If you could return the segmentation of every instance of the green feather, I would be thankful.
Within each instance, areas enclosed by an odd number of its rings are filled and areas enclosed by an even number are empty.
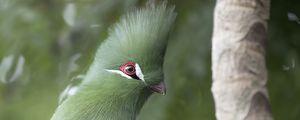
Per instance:
[[[79,86],[78,92],[74,95],[69,97],[59,105],[51,120],[134,120],[144,103],[151,94],[152,93],[141,80],[128,79],[119,75],[107,72],[106,69],[118,69],[119,66],[129,61],[132,61],[138,63],[144,74],[146,83],[150,85],[160,83],[163,79],[163,74],[162,69],[164,54],[166,48],[168,32],[174,20],[176,15],[173,11],[175,7],[167,7],[165,1],[157,5],[147,5],[145,8],[133,10],[121,18],[119,22],[112,27],[109,32],[109,37],[101,45],[97,51],[95,58],[86,76],[83,81]]]

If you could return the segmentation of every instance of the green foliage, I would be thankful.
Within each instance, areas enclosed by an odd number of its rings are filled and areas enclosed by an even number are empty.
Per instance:
[[[110,25],[116,22],[121,15],[135,6],[144,3],[136,0],[34,0],[0,0],[0,63],[7,56],[13,55],[14,57],[12,68],[8,72],[6,77],[10,79],[16,69],[16,65],[19,56],[24,56],[25,60],[23,73],[15,82],[9,83],[4,83],[0,82],[0,120],[49,120],[58,104],[58,97],[60,93],[68,84],[72,78],[80,74],[84,74],[91,63],[97,47],[107,36],[107,30]],[[143,108],[139,117],[140,120],[211,120],[215,119],[213,101],[210,89],[211,85],[210,52],[214,1],[202,0],[171,0],[170,2],[176,5],[177,17],[173,32],[171,35],[166,55],[165,70],[168,91],[166,96],[157,95],[153,95]],[[297,120],[300,116],[300,102],[300,85],[299,66],[300,44],[299,40],[300,24],[294,21],[289,20],[287,16],[289,11],[300,17],[299,1],[295,0],[289,1],[271,1],[271,18],[269,26],[269,39],[267,43],[267,65],[269,73],[269,78],[268,85],[273,114],[276,120]],[[77,7],[75,17],[68,18],[75,23],[72,26],[66,23],[63,14],[69,4],[73,4]]]

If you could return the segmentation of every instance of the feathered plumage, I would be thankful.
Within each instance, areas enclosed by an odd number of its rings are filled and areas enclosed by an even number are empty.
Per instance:
[[[109,32],[109,37],[101,45],[97,51],[94,61],[91,66],[84,79],[80,85],[76,94],[67,98],[66,100],[59,105],[51,120],[134,120],[137,114],[140,110],[143,104],[151,94],[153,90],[157,92],[162,92],[163,70],[162,70],[164,54],[167,42],[167,38],[169,30],[175,18],[174,7],[167,7],[165,2],[156,5],[152,4],[147,5],[145,8],[133,10],[121,18],[119,22],[112,27]]]

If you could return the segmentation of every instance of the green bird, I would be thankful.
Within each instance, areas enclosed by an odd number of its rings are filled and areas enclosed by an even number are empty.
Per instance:
[[[108,38],[101,44],[96,53],[94,60],[81,83],[79,85],[75,94],[68,97],[59,105],[51,119],[52,120],[134,120],[148,97],[154,92],[165,94],[165,89],[163,70],[164,56],[169,32],[177,14],[174,11],[174,6],[167,6],[165,1],[157,4],[147,4],[144,8],[136,9],[121,17],[119,21],[111,28],[109,30]]]

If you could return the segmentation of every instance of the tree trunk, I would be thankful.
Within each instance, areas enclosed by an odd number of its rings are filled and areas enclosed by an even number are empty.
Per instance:
[[[267,80],[267,72],[265,62],[265,47],[267,28],[267,21],[269,17],[269,0],[217,0],[214,16],[214,27],[212,43],[212,62],[213,78],[212,91],[215,102],[216,116],[218,120],[272,120],[272,119],[266,86]]]

